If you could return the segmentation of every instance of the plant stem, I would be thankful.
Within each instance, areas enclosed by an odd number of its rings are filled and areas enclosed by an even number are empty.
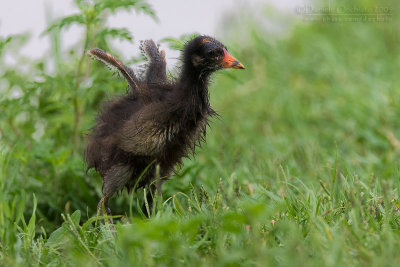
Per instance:
[[[82,68],[84,60],[88,47],[90,36],[89,37],[90,29],[90,25],[86,23],[85,32],[85,40],[83,49],[79,61],[76,74],[75,89],[74,93],[72,97],[72,101],[74,112],[74,123],[72,140],[73,146],[72,151],[73,155],[76,152],[79,145],[80,140],[79,135],[79,128],[81,120],[82,112],[82,111],[79,104],[78,97],[78,92],[81,81],[80,79],[82,74]]]

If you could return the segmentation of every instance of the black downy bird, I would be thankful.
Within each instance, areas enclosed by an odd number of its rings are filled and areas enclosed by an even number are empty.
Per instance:
[[[152,211],[153,199],[151,193],[156,190],[156,176],[161,181],[168,179],[177,165],[182,163],[182,159],[192,153],[197,145],[204,140],[209,118],[217,113],[210,107],[208,88],[210,75],[217,70],[224,68],[244,69],[243,65],[228,53],[227,48],[214,38],[207,36],[197,36],[185,45],[182,56],[182,67],[179,77],[173,80],[167,79],[166,70],[165,51],[158,48],[154,41],[148,39],[142,43],[142,49],[149,61],[144,78],[140,79],[136,76],[132,69],[124,65],[121,61],[105,51],[96,48],[88,51],[93,57],[118,70],[128,83],[129,87],[127,94],[116,98],[106,103],[97,118],[97,123],[88,136],[85,158],[89,169],[94,168],[101,176],[103,180],[103,196],[98,205],[98,213],[103,216],[103,204],[107,216],[112,214],[107,205],[109,198],[126,187],[128,191],[146,187],[148,192],[146,197],[149,209],[143,204],[142,209],[145,215],[149,216]]]

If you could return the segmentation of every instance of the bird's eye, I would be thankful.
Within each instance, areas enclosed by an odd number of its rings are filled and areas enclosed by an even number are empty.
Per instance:
[[[208,55],[206,56],[210,58],[215,56],[215,51],[213,50],[208,50],[210,51],[207,51],[206,55]]]

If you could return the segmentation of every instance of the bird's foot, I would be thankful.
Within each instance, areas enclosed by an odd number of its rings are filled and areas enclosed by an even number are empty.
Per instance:
[[[97,208],[97,212],[98,216],[112,216],[111,210],[110,209],[107,205],[108,198],[104,197],[99,201]],[[110,224],[113,224],[113,222],[112,218],[107,218],[107,220],[102,220],[104,221],[102,222],[106,223],[106,221]]]

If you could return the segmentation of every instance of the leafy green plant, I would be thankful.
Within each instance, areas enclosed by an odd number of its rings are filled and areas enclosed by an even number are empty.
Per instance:
[[[37,210],[37,218],[43,227],[51,232],[60,221],[60,213],[76,209],[85,210],[89,207],[88,213],[93,214],[97,196],[100,192],[99,179],[95,174],[86,174],[82,157],[83,151],[83,138],[88,129],[93,125],[93,119],[100,107],[100,103],[111,94],[124,92],[126,86],[122,79],[113,78],[107,69],[99,64],[92,64],[92,60],[85,55],[88,47],[98,47],[109,49],[109,41],[117,38],[132,42],[133,38],[126,28],[111,28],[107,26],[107,17],[122,10],[135,10],[156,19],[153,9],[146,1],[94,1],[75,1],[80,13],[57,20],[42,34],[50,35],[52,42],[51,55],[35,62],[21,60],[21,64],[25,64],[26,72],[21,72],[19,68],[10,67],[3,63],[1,68],[0,123],[1,146],[4,158],[8,163],[3,168],[2,180],[4,192],[3,197],[4,205],[14,213],[15,205],[22,205],[27,216],[33,207],[32,195],[23,192],[35,192],[38,197]],[[82,40],[76,45],[66,51],[62,50],[60,45],[61,33],[72,25],[82,26],[84,30]],[[0,39],[1,53],[17,53],[18,45],[22,45],[26,37],[16,35]],[[19,210],[18,215],[8,214],[8,219],[18,221],[21,215]],[[26,201],[16,201],[21,198],[20,193],[26,195]]]
[[[90,66],[90,60],[85,56],[87,51],[90,47],[100,46],[104,49],[108,48],[107,42],[108,38],[116,38],[132,42],[133,38],[127,28],[111,28],[105,27],[106,18],[109,14],[113,14],[120,10],[126,10],[135,9],[155,18],[155,13],[149,4],[145,1],[137,0],[115,1],[104,0],[92,1],[76,0],[75,2],[81,13],[62,18],[51,25],[46,31],[47,34],[55,30],[60,31],[66,29],[75,24],[83,26],[85,28],[83,45],[79,59],[75,76],[75,83],[72,90],[72,101],[74,113],[74,120],[72,137],[73,151],[76,151],[79,145],[79,133],[82,114],[85,108],[85,103],[80,104],[79,101],[83,93],[88,88],[82,87],[82,83],[87,80]]]

